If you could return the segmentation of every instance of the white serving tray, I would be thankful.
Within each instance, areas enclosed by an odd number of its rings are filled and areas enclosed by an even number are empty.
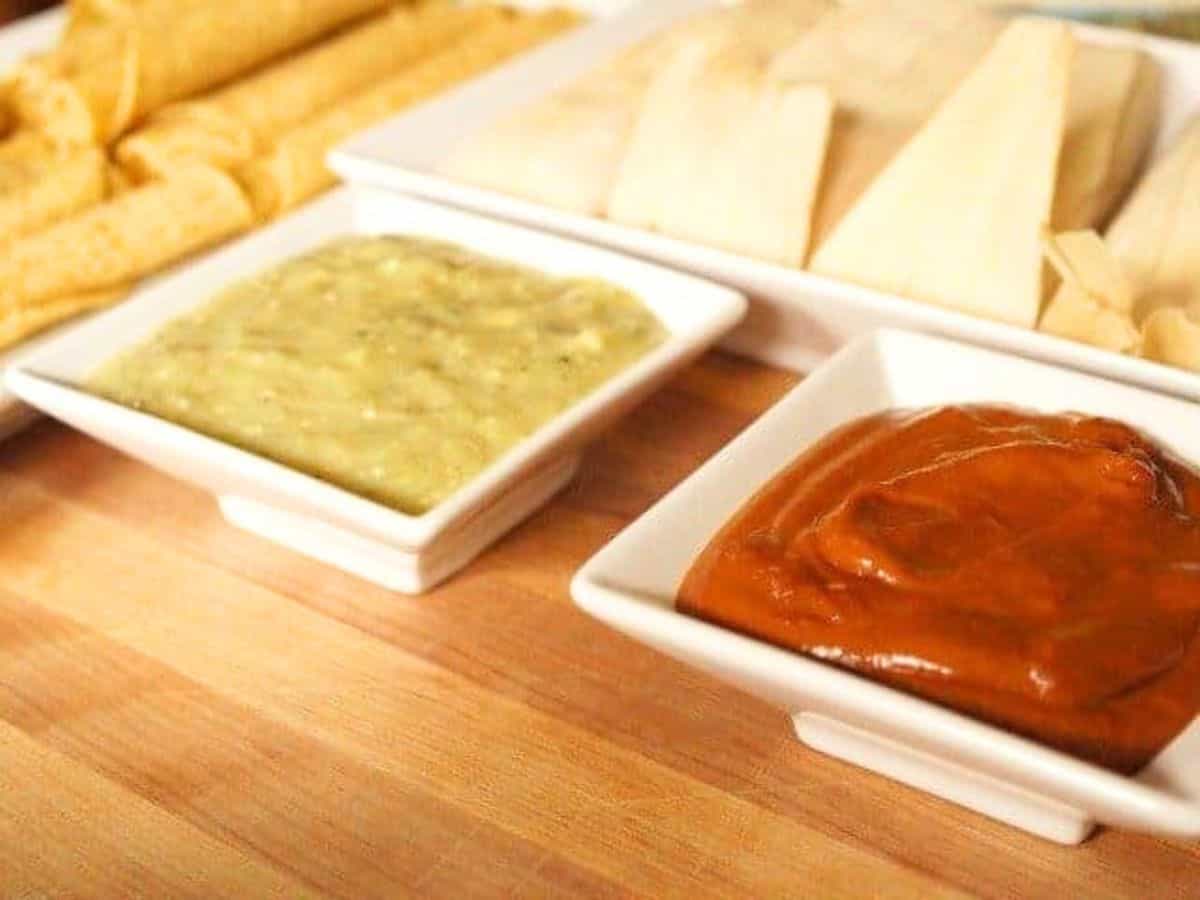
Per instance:
[[[188,265],[139,292],[136,297],[52,339],[8,368],[7,387],[30,405],[179,478],[213,491],[230,522],[399,592],[421,592],[451,574],[540,505],[572,477],[582,446],[734,327],[746,310],[746,298],[733,291],[680,273],[588,246],[370,188],[341,188],[276,223]],[[448,499],[421,516],[405,515],[250,453],[89,394],[78,385],[104,361],[143,340],[169,320],[206,302],[223,286],[343,234],[417,234],[443,239],[554,274],[600,277],[633,291],[658,317],[670,333],[664,344],[525,439]]]
[[[811,746],[1057,842],[1079,843],[1097,823],[1200,839],[1200,720],[1196,721],[1136,778],[1125,777],[803,655],[790,652],[674,611],[675,594],[692,562],[725,522],[760,488],[816,440],[850,420],[887,409],[966,403],[1002,403],[1048,412],[1072,410],[1122,419],[1152,435],[1182,458],[1200,465],[1200,429],[1195,427],[1195,408],[1184,401],[1063,369],[923,335],[886,331],[858,338],[812,374],[750,428],[619,535],[578,572],[570,588],[577,604],[595,617],[645,643],[740,686],[792,714],[799,739]]]
[[[751,315],[726,341],[727,348],[772,364],[806,372],[853,337],[879,327],[896,327],[940,334],[1200,400],[1200,376],[1160,364],[1124,356],[1022,328],[981,319],[885,293],[599,219],[562,211],[438,175],[437,168],[455,146],[492,122],[560,88],[643,37],[687,15],[715,5],[719,0],[655,0],[592,24],[437,99],[356,136],[331,153],[330,165],[344,176],[588,240],[672,265],[736,287],[752,297]],[[1200,47],[1111,29],[1080,25],[1071,27],[1091,42],[1144,48],[1160,62],[1164,77],[1163,120],[1154,151],[1160,153],[1191,113],[1200,113]]]

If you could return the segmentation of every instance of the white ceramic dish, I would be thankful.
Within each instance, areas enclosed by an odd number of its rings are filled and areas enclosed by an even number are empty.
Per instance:
[[[376,190],[343,188],[278,222],[200,260],[139,293],[137,297],[44,344],[7,371],[8,387],[31,405],[180,478],[213,491],[231,522],[299,551],[396,590],[418,593],[448,576],[545,501],[571,477],[584,444],[728,331],[745,314],[746,298],[723,287],[616,254]],[[521,442],[462,489],[423,516],[407,516],[282,466],[151,416],[102,400],[79,388],[80,381],[107,359],[144,339],[171,318],[207,302],[220,287],[340,235],[359,233],[419,234],[452,241],[555,274],[599,276],[634,291],[671,332],[663,345]]]
[[[1055,841],[1077,844],[1097,823],[1200,839],[1200,720],[1196,721],[1136,778],[1124,777],[837,668],[681,614],[674,609],[675,592],[695,557],[742,504],[808,445],[848,420],[889,408],[984,402],[1014,404],[1045,411],[1076,410],[1119,418],[1147,431],[1188,461],[1200,464],[1200,435],[1194,407],[1183,401],[1062,369],[926,336],[887,331],[857,339],[804,381],[755,424],[610,543],[581,569],[572,583],[573,599],[591,615],[663,652],[705,669],[791,713],[799,739],[811,746]]]
[[[558,89],[626,47],[686,15],[714,5],[718,0],[657,0],[594,23],[407,114],[392,119],[352,139],[331,154],[330,165],[344,176],[577,237],[669,264],[738,288],[753,299],[749,317],[725,342],[731,350],[774,364],[807,372],[852,337],[880,327],[896,327],[935,333],[1064,365],[1194,399],[1200,399],[1200,376],[1151,362],[1123,356],[1021,328],[971,317],[903,298],[595,218],[569,213],[448,179],[436,170],[454,147],[490,123]],[[1163,150],[1189,115],[1200,112],[1200,47],[1121,31],[1073,25],[1090,42],[1141,47],[1158,59],[1164,75],[1163,119],[1155,152]]]

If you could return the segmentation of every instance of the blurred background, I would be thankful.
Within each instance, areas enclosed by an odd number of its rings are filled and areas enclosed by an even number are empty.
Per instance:
[[[966,2],[1014,9],[1036,8],[1094,20],[1103,20],[1105,24],[1115,24],[1140,30],[1196,40],[1200,40],[1200,0],[1108,0],[998,0],[962,0]],[[5,22],[57,5],[49,0],[0,0],[0,22]]]
[[[0,0],[0,19],[6,22],[19,17],[48,8],[57,4],[48,0]]]

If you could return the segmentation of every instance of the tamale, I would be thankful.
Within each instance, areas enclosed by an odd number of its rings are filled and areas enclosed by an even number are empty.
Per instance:
[[[679,47],[664,64],[650,85],[629,146],[621,163],[607,207],[608,216],[616,221],[639,228],[654,229],[662,222],[667,204],[682,191],[699,189],[698,185],[687,184],[697,166],[694,158],[702,148],[696,144],[688,123],[695,115],[689,104],[696,101],[692,89],[699,81],[714,51],[703,42],[692,42]]]
[[[671,52],[683,42],[700,39],[712,42],[714,50],[735,50],[762,62],[768,61],[791,45],[838,5],[836,0],[745,0],[738,4],[721,7],[711,13],[694,16],[679,25],[658,44],[656,60],[661,61],[661,54]]]
[[[750,85],[724,88],[733,97],[745,97],[737,103],[735,123],[743,135],[728,130],[709,146],[709,170],[713,177],[712,190],[694,191],[687,196],[691,203],[667,210],[663,230],[700,242],[795,268],[806,262],[810,244],[812,217],[822,178],[834,110],[833,99],[825,88],[815,85],[783,85],[770,79],[755,87],[752,80],[763,77],[760,71],[750,76]]]
[[[630,95],[641,86],[630,86],[611,78],[589,78],[470,138],[453,152],[441,170],[454,179],[507,193],[553,207],[588,215],[601,214],[609,195],[635,119],[637,104]]]
[[[441,169],[451,177],[585,215],[604,213],[651,80],[660,65],[687,42],[698,41],[737,46],[744,52],[771,55],[809,27],[832,5],[826,0],[752,0],[746,3],[695,15],[627,52],[572,85],[484,130],[458,146]]]
[[[1178,307],[1158,308],[1144,321],[1141,350],[1141,355],[1148,359],[1172,365],[1200,373],[1200,315],[1193,315],[1188,310]]]
[[[919,133],[900,152],[815,253],[811,267],[816,272],[988,318],[1033,328],[1041,307],[1042,261],[1040,234],[1051,213],[1074,42],[1065,24],[1031,19],[1010,23],[989,53]]]
[[[1155,60],[1137,49],[1080,45],[1073,62],[1062,152],[1052,218],[1053,229],[1061,231],[1103,227],[1128,190],[1154,139],[1161,103],[1161,74]]]
[[[669,32],[634,48],[564,89],[489,126],[456,147],[440,169],[450,177],[562,209],[597,216],[604,210],[653,70],[676,35]]]
[[[1135,296],[1134,321],[1143,323],[1159,308],[1200,306],[1200,115],[1189,122],[1179,138],[1136,187],[1128,202],[1120,211],[1106,234],[1107,243],[1131,278]]]
[[[801,265],[807,253],[813,206],[821,178],[832,115],[832,100],[821,86],[785,83],[771,75],[770,62],[775,55],[820,18],[827,5],[775,2],[752,3],[701,22],[687,22],[649,84],[628,148],[618,170],[606,211],[613,220],[788,265]]]
[[[1084,301],[1064,284],[1044,314],[1042,329],[1113,349],[1134,350],[1147,358],[1200,372],[1200,137],[1200,117],[1196,117],[1138,185],[1110,228],[1101,248],[1093,243],[1088,258],[1076,267],[1088,273],[1090,299]]]
[[[824,85],[832,93],[836,109],[826,169],[813,222],[813,245],[819,247],[878,175],[986,54],[1004,27],[998,20],[957,0],[859,0],[831,11],[775,58],[771,74],[788,81]]]
[[[653,81],[636,131],[613,192],[608,213],[614,220],[790,266],[800,266],[807,252],[812,210],[820,181],[833,109],[828,92],[820,86],[784,84],[770,77],[764,63],[735,49],[714,52],[702,44],[683,47]]]

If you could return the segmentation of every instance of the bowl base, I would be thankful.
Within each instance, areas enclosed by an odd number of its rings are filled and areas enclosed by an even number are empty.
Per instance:
[[[1086,813],[927,752],[911,748],[893,740],[821,715],[800,712],[792,717],[800,741],[816,750],[878,773],[1049,840],[1066,845],[1080,844],[1094,830],[1095,822]]]
[[[409,594],[423,593],[457,572],[495,541],[543,505],[572,479],[580,463],[580,454],[571,454],[557,459],[521,479],[512,488],[494,498],[463,523],[437,538],[433,543],[417,549],[399,547],[326,522],[235,495],[222,495],[217,499],[223,516],[234,526],[393,591]]]

